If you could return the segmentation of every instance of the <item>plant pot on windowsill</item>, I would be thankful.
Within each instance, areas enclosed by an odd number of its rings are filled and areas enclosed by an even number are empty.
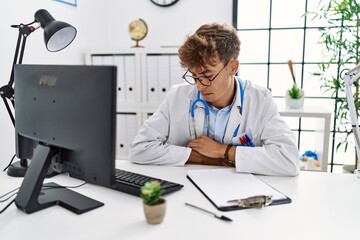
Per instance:
[[[305,95],[303,90],[299,88],[294,84],[292,88],[286,92],[285,98],[286,102],[286,107],[294,109],[298,109],[303,107],[304,103],[304,97]]]
[[[160,224],[163,220],[165,215],[166,209],[166,203],[165,199],[161,198],[163,191],[159,181],[153,180],[152,181],[146,182],[141,188],[141,197],[143,201],[143,207],[146,220],[149,224]]]

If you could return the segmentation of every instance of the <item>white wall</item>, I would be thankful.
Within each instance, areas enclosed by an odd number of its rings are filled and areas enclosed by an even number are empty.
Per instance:
[[[175,5],[168,8],[162,8],[154,5],[148,0],[77,0],[78,7],[74,8],[51,0],[38,0],[34,1],[20,0],[11,0],[2,5],[0,12],[0,29],[1,35],[0,52],[1,56],[0,61],[0,87],[8,83],[18,32],[16,28],[9,28],[12,24],[29,23],[33,21],[36,10],[43,8],[48,10],[55,19],[70,23],[77,28],[78,34],[75,40],[69,47],[58,53],[51,53],[47,51],[43,43],[43,31],[38,29],[28,37],[23,63],[56,64],[85,64],[84,52],[91,50],[115,49],[123,49],[134,45],[128,34],[128,23],[138,18],[144,19],[148,23],[149,32],[147,36],[140,44],[146,47],[173,46],[181,45],[185,35],[193,32],[201,25],[208,22],[231,22],[232,10],[232,0],[181,0]],[[4,105],[1,100],[0,107],[0,170],[5,167],[15,152],[14,143],[14,129],[9,118]]]

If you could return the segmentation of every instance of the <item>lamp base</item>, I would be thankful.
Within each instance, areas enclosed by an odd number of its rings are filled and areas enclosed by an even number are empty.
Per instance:
[[[8,175],[14,177],[24,177],[27,169],[28,167],[26,163],[26,165],[22,164],[23,163],[19,161],[14,163],[8,167],[7,172]]]
[[[7,172],[8,176],[15,177],[24,177],[26,172],[28,168],[28,164],[26,159],[21,159],[23,160],[14,163],[8,167]],[[61,173],[59,173],[54,171],[50,168],[49,168],[47,173],[46,178],[50,178],[59,174]]]

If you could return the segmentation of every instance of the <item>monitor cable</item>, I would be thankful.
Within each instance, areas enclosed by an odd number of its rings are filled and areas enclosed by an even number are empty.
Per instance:
[[[14,154],[9,163],[3,170],[4,171],[5,171],[11,166],[16,155],[17,154]]]

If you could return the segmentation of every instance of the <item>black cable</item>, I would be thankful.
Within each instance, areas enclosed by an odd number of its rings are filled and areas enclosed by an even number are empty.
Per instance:
[[[0,196],[0,200],[1,199],[9,194],[10,194],[15,191],[19,189],[20,188],[15,188],[17,189],[14,189],[10,191],[9,192],[4,194],[5,195]]]
[[[84,183],[74,186],[63,186],[59,185],[55,186],[47,185],[49,186],[43,186],[42,189],[47,188],[45,189],[58,188],[78,188],[85,185],[87,182],[84,182]]]
[[[16,155],[15,153],[14,155],[11,159],[9,165],[8,163],[7,167],[6,167],[2,170],[5,171],[11,166],[14,159]]]
[[[0,214],[2,214],[11,204],[15,202],[15,199],[14,199],[0,211]]]
[[[87,184],[87,182],[85,182],[76,186],[66,186],[66,188],[78,188],[83,186]]]
[[[18,192],[16,192],[14,193],[8,197],[4,199],[0,200],[0,203],[5,202],[8,200],[12,197],[16,195],[17,195]]]

